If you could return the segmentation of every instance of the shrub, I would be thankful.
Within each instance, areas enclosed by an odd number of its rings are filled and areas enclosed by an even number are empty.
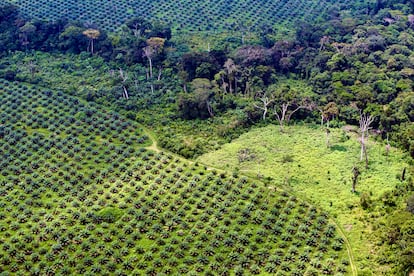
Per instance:
[[[360,202],[361,206],[364,210],[369,209],[371,207],[372,201],[369,194],[364,192],[361,196],[360,198]]]
[[[123,211],[117,208],[111,207],[107,207],[103,209],[102,209],[98,212],[96,216],[101,220],[108,223],[113,223],[120,219],[123,214]]]
[[[407,211],[413,214],[414,214],[414,194],[412,194],[407,200],[407,208],[406,206]]]

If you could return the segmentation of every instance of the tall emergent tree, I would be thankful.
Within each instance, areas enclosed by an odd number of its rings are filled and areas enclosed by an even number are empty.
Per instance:
[[[360,132],[361,136],[360,139],[361,147],[360,160],[361,162],[365,156],[365,164],[367,169],[368,167],[368,156],[366,146],[366,138],[368,135],[368,131],[372,128],[371,125],[373,122],[375,118],[376,117],[368,114],[364,114],[361,110],[360,112],[360,120],[359,118]]]
[[[128,76],[127,72],[126,72],[120,68],[119,69],[119,77],[121,81],[121,85],[123,89],[123,94],[124,98],[128,100],[129,98],[129,96],[127,88],[127,84]]]
[[[100,35],[100,31],[96,29],[88,29],[82,32],[87,38],[88,36],[89,41],[87,49],[88,52],[91,52],[91,54],[94,54],[94,40],[96,40]]]
[[[146,42],[147,46],[143,48],[143,56],[147,58],[148,59],[149,67],[149,76],[151,80],[153,77],[153,59],[154,57],[162,52],[164,48],[165,39],[164,38],[156,37],[152,37],[146,40]]]

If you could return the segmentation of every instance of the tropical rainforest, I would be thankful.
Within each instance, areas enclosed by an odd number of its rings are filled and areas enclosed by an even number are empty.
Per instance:
[[[0,0],[0,250],[0,275],[412,275],[414,267],[414,2],[409,0],[302,0],[276,0],[89,1]]]

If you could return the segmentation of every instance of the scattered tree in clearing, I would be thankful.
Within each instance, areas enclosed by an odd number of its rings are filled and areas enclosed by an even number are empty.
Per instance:
[[[312,110],[314,105],[309,99],[308,97],[300,95],[300,92],[292,89],[288,86],[277,90],[275,96],[274,114],[279,122],[280,129],[283,133],[285,123],[288,124],[294,114],[298,111],[302,109]]]
[[[82,32],[87,38],[88,36],[89,41],[87,49],[88,52],[91,52],[91,54],[94,54],[94,40],[96,40],[100,35],[100,31],[95,29],[88,29]]]
[[[129,99],[129,95],[126,86],[127,86],[126,81],[128,80],[128,76],[127,72],[123,71],[120,67],[119,70],[119,76],[121,80],[121,85],[123,89],[123,95],[125,99]]]
[[[266,120],[266,116],[268,112],[269,107],[274,101],[274,99],[270,98],[269,97],[266,93],[258,93],[258,97],[257,97],[260,102],[260,104],[259,105],[255,103],[254,102],[254,107],[263,110],[263,113],[262,118],[264,122]]]
[[[327,145],[328,149],[330,146],[330,142],[329,137],[330,139],[330,133],[329,126],[330,120],[332,120],[335,116],[339,114],[339,110],[335,102],[330,102],[321,110],[321,125],[323,125],[323,122],[326,121],[326,137]]]
[[[373,122],[375,118],[376,117],[368,114],[364,114],[361,110],[360,113],[360,117],[359,121],[361,137],[360,136],[361,149],[360,160],[361,162],[365,156],[365,165],[367,169],[368,167],[368,156],[366,146],[366,137],[368,136],[368,132],[372,127],[370,126]]]

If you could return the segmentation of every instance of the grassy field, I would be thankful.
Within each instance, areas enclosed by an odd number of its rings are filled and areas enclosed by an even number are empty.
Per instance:
[[[140,126],[116,113],[67,95],[22,83],[0,80],[0,147],[3,157],[0,164],[0,274],[5,275],[228,275],[259,274],[296,275],[345,274],[351,270],[343,239],[328,215],[312,205],[280,189],[269,189],[262,182],[239,175],[212,169],[161,151]]]
[[[408,157],[393,147],[388,157],[385,154],[385,145],[376,142],[370,137],[368,146],[369,160],[369,168],[365,169],[359,160],[360,146],[357,140],[357,133],[350,131],[346,132],[341,129],[332,129],[330,139],[332,147],[327,148],[325,132],[318,127],[294,126],[281,133],[277,126],[270,125],[264,128],[255,129],[243,135],[231,143],[225,145],[219,150],[201,156],[198,161],[214,167],[235,171],[255,177],[259,176],[272,179],[271,183],[290,190],[300,197],[309,200],[329,212],[344,231],[350,242],[355,255],[355,260],[359,270],[377,272],[388,269],[375,264],[372,259],[377,249],[375,244],[377,240],[368,217],[380,220],[381,215],[380,204],[384,195],[392,190],[401,183],[400,178],[403,168],[408,167]],[[379,201],[378,208],[373,207],[369,213],[361,208],[360,199],[362,194],[367,194],[374,204]],[[356,165],[360,167],[361,173],[356,189],[357,193],[352,193],[352,168]]]

